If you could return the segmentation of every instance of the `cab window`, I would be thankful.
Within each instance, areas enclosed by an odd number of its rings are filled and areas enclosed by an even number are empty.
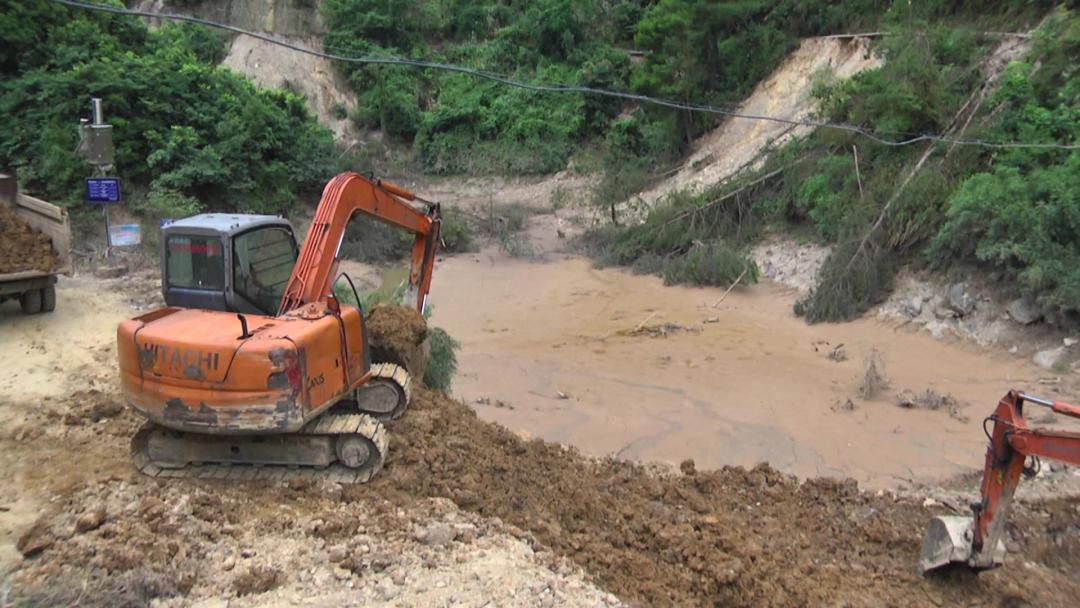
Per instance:
[[[234,237],[233,272],[233,282],[235,291],[254,305],[265,314],[272,315],[276,313],[297,257],[296,244],[290,231],[280,227],[268,227],[256,229]]]
[[[216,236],[173,235],[168,237],[166,244],[166,265],[168,286],[177,288],[220,291],[224,290],[225,277],[224,270],[224,260],[221,243]]]

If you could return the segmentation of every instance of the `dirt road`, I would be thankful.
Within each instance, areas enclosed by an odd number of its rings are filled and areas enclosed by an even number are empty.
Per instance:
[[[984,438],[979,424],[1009,387],[1034,387],[1040,374],[1025,361],[953,343],[944,343],[872,320],[809,326],[791,313],[794,294],[768,282],[730,293],[718,308],[711,307],[724,291],[663,286],[656,277],[637,276],[615,269],[598,270],[581,258],[539,263],[512,259],[489,247],[479,254],[447,258],[440,266],[433,289],[434,321],[462,342],[454,391],[487,419],[548,440],[575,445],[590,454],[675,463],[690,457],[706,468],[768,462],[781,471],[802,476],[852,477],[871,489],[945,478],[980,466]],[[898,390],[922,391],[928,388],[955,396],[965,423],[943,411],[912,411],[895,405]],[[891,386],[869,401],[858,394],[866,357],[871,350],[879,352]],[[627,333],[666,324],[682,327],[662,337]],[[848,359],[838,362],[827,356],[841,345]],[[844,409],[849,398],[855,410]]]

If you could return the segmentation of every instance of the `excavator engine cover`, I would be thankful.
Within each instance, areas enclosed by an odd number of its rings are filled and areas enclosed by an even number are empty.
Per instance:
[[[955,565],[963,565],[971,567],[970,561],[973,553],[974,521],[971,517],[955,516],[939,516],[932,519],[923,539],[919,563],[919,569],[921,574]],[[993,556],[993,565],[977,569],[986,569],[1002,565],[1006,551],[1003,543],[999,541]]]

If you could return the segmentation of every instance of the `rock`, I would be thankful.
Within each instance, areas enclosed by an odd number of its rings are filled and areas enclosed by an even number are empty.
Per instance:
[[[256,556],[256,551],[252,549],[247,548],[242,550],[240,554],[242,558],[247,559]]]
[[[1042,316],[1045,323],[1052,326],[1058,326],[1061,321],[1059,311],[1056,307],[1050,306],[1044,306],[1042,309]]]
[[[856,407],[855,403],[848,397],[845,401],[838,400],[831,406],[831,410],[835,412],[838,411],[854,411]]]
[[[17,540],[16,549],[25,557],[32,557],[52,547],[55,541],[54,537],[50,533],[46,525],[39,520]]]
[[[950,330],[948,323],[941,321],[933,321],[926,324],[925,327],[930,333],[933,338],[937,340],[943,340]]]
[[[375,587],[375,591],[384,602],[389,602],[400,594],[401,592],[394,583],[387,581],[382,581],[379,586]]]
[[[477,528],[474,524],[468,523],[462,523],[455,526],[455,538],[460,541],[466,543],[472,543],[477,537]]]
[[[962,283],[957,283],[949,285],[946,292],[946,300],[948,308],[960,316],[966,316],[975,310],[975,301],[967,292],[966,286]]]
[[[1053,368],[1065,353],[1065,347],[1058,347],[1058,348],[1043,350],[1036,353],[1032,359],[1035,364],[1045,369],[1049,369]]]
[[[1073,338],[1063,338],[1063,344],[1066,348],[1070,348],[1080,343],[1080,340]]]
[[[327,553],[328,560],[333,563],[338,563],[344,561],[348,556],[348,549],[343,545],[337,545],[330,548]]]
[[[958,314],[956,312],[944,305],[938,305],[933,308],[934,317],[939,320],[946,320],[955,318]]]
[[[918,317],[922,313],[923,305],[923,297],[916,295],[904,300],[899,307],[899,312],[904,316],[913,319]]]
[[[81,533],[89,532],[98,528],[105,522],[106,516],[106,510],[104,506],[98,505],[88,510],[82,514],[76,519],[75,526],[76,532]]]
[[[455,531],[450,525],[442,523],[435,523],[420,529],[414,535],[415,539],[422,544],[430,546],[442,546],[448,544],[453,541],[456,535]]]
[[[1036,322],[1042,318],[1042,313],[1030,299],[1024,298],[1018,298],[1009,303],[1006,307],[1006,311],[1011,318],[1018,323],[1028,325]]]

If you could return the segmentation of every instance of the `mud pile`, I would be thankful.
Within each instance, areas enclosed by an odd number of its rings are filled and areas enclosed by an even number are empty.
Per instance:
[[[855,483],[818,479],[801,482],[764,465],[703,472],[684,462],[683,474],[659,472],[621,461],[587,459],[569,449],[537,440],[526,441],[499,426],[479,421],[469,408],[440,394],[420,391],[409,414],[392,424],[393,448],[388,466],[372,486],[346,488],[346,497],[360,498],[373,491],[403,505],[422,496],[448,496],[464,509],[500,519],[531,532],[540,543],[580,564],[607,590],[645,605],[912,605],[997,604],[1005,598],[1022,598],[1037,605],[1070,605],[1080,593],[1074,558],[1067,555],[1080,528],[1080,501],[1062,501],[1018,515],[1012,534],[1020,554],[1010,556],[1010,567],[976,576],[957,573],[949,578],[921,578],[914,572],[923,530],[933,513],[913,500],[860,493]],[[1038,563],[1039,567],[1022,566],[1026,561]]]
[[[85,484],[62,499],[19,540],[19,549],[29,558],[8,582],[13,590],[4,605],[33,606],[77,605],[118,607],[155,605],[161,607],[186,606],[201,598],[229,598],[228,605],[295,605],[301,600],[310,605],[382,605],[400,597],[418,598],[416,603],[443,604],[437,596],[450,593],[477,606],[483,599],[500,598],[498,605],[535,605],[545,594],[556,601],[578,605],[605,605],[607,594],[587,584],[580,575],[565,577],[574,584],[560,590],[555,569],[572,570],[551,554],[536,553],[505,532],[505,525],[462,512],[446,500],[418,500],[403,508],[374,496],[344,502],[340,485],[302,480],[254,486],[173,483],[137,477],[129,481],[109,480]],[[475,571],[457,566],[463,562],[482,569],[478,555],[514,560],[517,567],[499,582],[476,580]]]
[[[0,274],[37,270],[47,272],[56,266],[56,257],[49,237],[25,224],[10,207],[0,205]]]
[[[30,444],[94,445],[94,457],[62,465],[85,469],[81,480],[59,487],[44,515],[17,543],[25,559],[9,580],[13,605],[146,605],[151,598],[172,598],[170,606],[205,597],[277,599],[337,591],[327,605],[365,598],[369,602],[438,590],[433,573],[450,589],[478,582],[468,565],[494,551],[522,552],[504,545],[516,535],[544,567],[530,571],[503,605],[536,605],[545,596],[576,605],[597,605],[593,591],[562,588],[555,577],[538,586],[523,580],[583,568],[601,588],[639,605],[992,605],[1010,598],[1018,604],[1070,606],[1080,592],[1077,570],[1080,505],[1075,498],[1021,506],[1011,519],[1009,567],[982,574],[923,579],[914,572],[921,534],[932,513],[916,500],[861,493],[852,482],[821,480],[799,481],[765,466],[698,472],[689,461],[677,472],[579,456],[574,450],[536,440],[526,441],[501,427],[478,420],[467,406],[434,392],[418,388],[408,415],[392,423],[391,457],[382,475],[369,485],[345,487],[318,481],[232,482],[147,479],[129,471],[124,431],[135,425],[131,414],[101,418],[88,410],[85,426],[44,427],[43,435],[22,440],[25,459],[41,452]],[[40,474],[60,463],[47,460],[31,465]],[[489,585],[472,591],[480,597],[499,591]],[[446,573],[454,567],[469,573],[458,578]]]

